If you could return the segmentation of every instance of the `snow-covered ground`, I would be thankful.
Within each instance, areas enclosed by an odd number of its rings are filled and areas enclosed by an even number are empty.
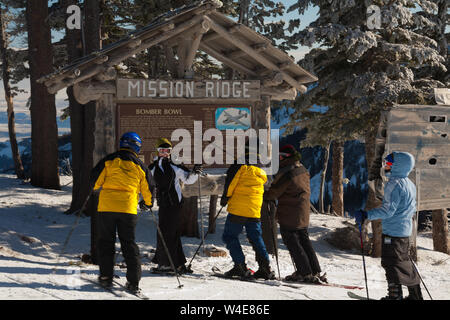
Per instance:
[[[55,299],[72,300],[99,300],[120,299],[90,283],[84,278],[97,279],[98,267],[93,265],[80,264],[79,256],[90,251],[90,218],[81,218],[70,239],[65,253],[58,262],[58,257],[64,242],[76,220],[76,216],[69,216],[62,214],[70,206],[71,194],[71,177],[61,176],[61,184],[65,186],[59,191],[39,189],[15,179],[13,175],[0,175],[0,300],[51,300]],[[143,273],[140,285],[144,293],[154,300],[348,300],[347,289],[300,284],[298,288],[280,286],[275,280],[269,285],[222,279],[211,276],[211,267],[216,266],[225,271],[232,266],[231,257],[209,257],[199,253],[192,264],[194,275],[180,277],[183,288],[178,288],[177,278],[150,274],[150,268],[156,266],[150,262],[156,241],[156,229],[151,214],[140,214],[136,232],[137,239],[143,258]],[[345,252],[333,247],[323,239],[333,230],[344,225],[345,218],[311,214],[310,234],[322,268],[327,273],[329,282],[365,286],[361,255],[357,253]],[[432,251],[431,232],[419,233],[418,242],[419,270],[434,300],[448,300],[450,296],[450,255]],[[372,298],[378,299],[386,295],[386,283],[380,259],[366,257],[369,293]],[[293,266],[286,248],[278,235],[280,273],[283,278],[293,272]],[[226,214],[222,213],[218,219],[216,233],[207,236],[206,245],[225,249],[221,237]],[[197,238],[182,237],[184,249],[189,262],[200,242]],[[243,234],[242,243],[249,267],[257,269],[253,252]],[[116,266],[116,274],[120,276],[119,281],[125,282],[125,269]],[[365,296],[365,290],[355,289],[355,293]],[[203,202],[203,211],[207,211],[206,197]],[[430,298],[422,285],[425,300]],[[273,257],[272,268],[277,271],[276,263]],[[120,255],[117,260],[119,264],[123,259]],[[124,299],[136,299],[130,295]],[[118,252],[121,245],[117,244]]]

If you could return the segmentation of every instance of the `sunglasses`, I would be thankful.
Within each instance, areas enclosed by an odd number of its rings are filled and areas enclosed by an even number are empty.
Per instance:
[[[173,148],[157,148],[157,151],[160,153],[170,153],[172,149]]]
[[[280,152],[279,151],[279,156],[280,160],[290,156],[292,155],[290,153]]]

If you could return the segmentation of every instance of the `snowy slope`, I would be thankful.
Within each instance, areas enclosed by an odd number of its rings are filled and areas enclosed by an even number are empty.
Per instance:
[[[90,222],[88,218],[81,218],[69,242],[66,252],[57,264],[57,259],[66,238],[77,217],[63,215],[71,202],[71,185],[66,186],[60,191],[38,189],[21,182],[10,175],[0,175],[0,299],[12,300],[17,299],[33,300],[37,299],[94,300],[119,299],[113,295],[98,288],[82,278],[97,279],[98,267],[84,264],[79,266],[73,263],[80,261],[79,256],[90,251]],[[232,266],[231,257],[209,257],[199,254],[191,264],[195,274],[179,278],[184,288],[179,289],[176,278],[149,274],[149,269],[154,266],[149,260],[155,247],[156,231],[151,214],[142,214],[139,219],[137,230],[137,238],[143,259],[143,274],[141,285],[144,292],[153,300],[312,300],[341,300],[348,299],[345,289],[306,285],[297,289],[283,286],[259,284],[222,279],[209,276],[214,265],[225,271]],[[310,233],[323,270],[327,272],[330,282],[364,286],[364,280],[361,257],[358,253],[344,252],[330,246],[324,239],[329,232],[338,227],[344,226],[344,218],[312,214]],[[448,255],[432,251],[431,233],[421,233],[418,239],[419,269],[434,299],[450,299],[450,259]],[[366,257],[369,292],[374,299],[386,295],[386,283],[379,259]],[[279,255],[280,272],[283,277],[293,272],[293,266],[287,250],[278,236],[280,246]],[[208,236],[205,244],[223,248],[221,236],[226,215],[222,213],[218,220],[216,233]],[[183,237],[184,249],[189,262],[199,243],[200,239]],[[253,253],[244,235],[242,241],[249,267],[256,268]],[[125,270],[116,266],[116,274],[125,282]],[[64,176],[61,182],[62,186],[70,182],[70,177]],[[272,258],[272,268],[277,271],[275,260]],[[204,211],[208,207],[205,197],[203,204]],[[355,290],[355,292],[364,295],[366,290]],[[424,290],[425,299],[430,299]],[[124,260],[120,255],[117,262]],[[135,299],[131,295],[126,299]]]

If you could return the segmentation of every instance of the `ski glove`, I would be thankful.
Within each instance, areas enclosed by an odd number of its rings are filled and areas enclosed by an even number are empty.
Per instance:
[[[195,174],[197,174],[201,175],[203,172],[203,168],[201,164],[195,164],[192,170]]]
[[[367,212],[363,210],[359,210],[355,212],[354,213],[355,220],[358,224],[362,225],[364,222],[368,217]]]
[[[140,210],[145,211],[147,211],[153,207],[153,202],[150,206],[146,205],[144,200],[142,200],[139,202],[139,206]]]
[[[222,196],[220,201],[220,205],[223,207],[227,205],[228,199],[228,197],[224,196]]]

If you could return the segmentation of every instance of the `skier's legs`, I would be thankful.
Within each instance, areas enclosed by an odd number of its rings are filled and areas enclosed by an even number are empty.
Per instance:
[[[389,284],[393,283],[408,286],[420,285],[420,279],[416,271],[409,258],[409,241],[408,237],[392,237],[382,234],[382,250],[381,263],[386,272],[386,279]]]
[[[160,207],[159,212],[159,225],[163,238],[175,267],[177,267],[185,263],[186,261],[182,246],[179,228],[179,223],[181,210],[181,206],[173,206],[169,207]],[[157,240],[157,247],[155,257],[155,262],[162,266],[170,267],[171,266],[169,258],[168,258],[162,241],[158,233]]]
[[[261,222],[251,221],[247,221],[245,225],[246,231],[247,236],[255,251],[256,256],[256,260],[260,263],[269,262],[269,256],[264,242],[262,236]]]
[[[312,246],[307,229],[308,228],[304,228],[297,230],[298,239],[300,244],[308,257],[309,263],[313,274],[316,274],[321,272],[321,270],[319,262],[316,254],[315,251]]]
[[[235,264],[241,264],[245,263],[245,257],[243,253],[242,248],[239,241],[239,236],[243,229],[243,224],[239,223],[235,223],[230,221],[230,213],[227,217],[224,228],[224,233],[223,231],[222,239],[226,245],[226,246],[230,253],[231,258]]]
[[[121,243],[121,247],[123,255],[125,259],[127,267],[127,274],[126,276],[129,283],[134,284],[138,284],[141,278],[141,264],[139,252],[139,249],[135,241],[135,229],[137,221],[137,215],[127,214],[123,213],[118,222],[118,231],[119,239]]]
[[[99,212],[97,217],[98,229],[98,255],[100,274],[101,277],[106,277],[113,278],[114,260],[115,251],[116,231],[116,217],[115,213],[103,212]]]
[[[298,273],[302,276],[305,276],[313,273],[311,268],[310,263],[308,256],[303,248],[300,244],[300,241],[296,230],[290,230],[280,225],[280,231],[282,238],[283,242],[286,246],[293,260]]]

